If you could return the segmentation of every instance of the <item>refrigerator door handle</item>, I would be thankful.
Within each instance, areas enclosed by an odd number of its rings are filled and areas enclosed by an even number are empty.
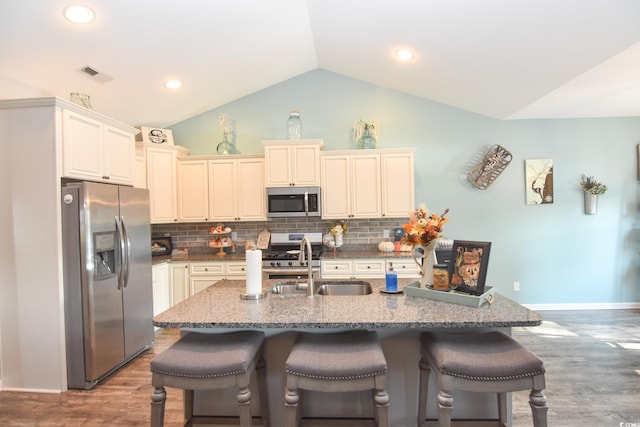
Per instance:
[[[115,216],[116,225],[116,229],[118,234],[118,238],[120,249],[120,267],[117,274],[118,290],[122,289],[124,285],[125,256],[125,245],[123,225],[119,216]]]
[[[127,287],[129,279],[130,267],[130,257],[131,243],[129,235],[127,231],[126,223],[124,217],[121,217],[121,224],[124,238],[122,246],[126,249],[123,253],[124,268],[123,279],[123,287]]]

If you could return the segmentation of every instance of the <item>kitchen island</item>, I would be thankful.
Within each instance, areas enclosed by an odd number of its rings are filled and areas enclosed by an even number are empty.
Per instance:
[[[403,294],[383,294],[384,280],[371,279],[373,294],[358,296],[290,296],[269,294],[262,300],[244,300],[239,297],[245,290],[245,281],[225,280],[219,282],[155,317],[154,324],[159,327],[190,329],[215,333],[238,329],[261,329],[267,336],[265,349],[272,426],[283,425],[284,364],[297,331],[315,331],[319,333],[353,329],[370,329],[378,332],[389,367],[388,383],[391,425],[395,427],[415,426],[417,414],[419,335],[423,330],[445,330],[467,333],[489,329],[499,328],[509,332],[511,327],[540,325],[542,319],[539,314],[497,293],[492,305],[486,304],[479,307],[469,307],[407,296]],[[369,393],[355,393],[347,398],[340,394],[309,393],[303,404],[304,417],[341,416],[370,417],[372,412]],[[454,417],[496,419],[495,396],[459,393]],[[196,397],[196,411],[219,413],[221,402],[231,402],[223,411],[233,413],[234,393],[225,394],[226,399],[219,399],[220,392],[205,392]],[[435,401],[429,401],[427,418],[434,418],[436,413]],[[399,279],[399,289],[412,282],[412,279]],[[278,280],[265,280],[262,286],[267,289]]]

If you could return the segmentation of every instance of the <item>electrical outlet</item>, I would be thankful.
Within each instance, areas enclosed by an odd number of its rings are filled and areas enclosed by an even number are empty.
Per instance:
[[[233,231],[231,233],[231,240],[235,242],[237,239],[237,232]]]
[[[520,283],[517,281],[516,280],[513,284],[514,291],[520,291]]]
[[[390,230],[387,229],[383,230],[383,238],[389,238],[389,231]]]

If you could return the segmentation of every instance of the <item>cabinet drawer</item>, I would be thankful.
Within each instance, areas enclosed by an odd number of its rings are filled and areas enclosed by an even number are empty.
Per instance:
[[[382,259],[378,260],[357,260],[353,261],[353,272],[355,277],[384,277],[385,271],[385,261]]]
[[[351,262],[347,260],[343,261],[321,261],[321,275],[349,274],[351,273]]]
[[[224,277],[225,273],[223,263],[198,263],[190,262],[190,275],[218,275]]]
[[[235,277],[242,278],[246,276],[246,263],[239,262],[241,263],[230,263],[226,264],[226,277],[229,278],[232,276]]]
[[[419,277],[419,269],[416,263],[411,259],[387,259],[387,265],[392,265],[393,268],[400,278],[415,278]]]

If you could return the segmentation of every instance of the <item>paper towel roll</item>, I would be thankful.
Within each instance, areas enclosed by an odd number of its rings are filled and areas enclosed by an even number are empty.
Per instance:
[[[246,295],[255,295],[261,293],[262,289],[262,250],[253,249],[253,250],[245,250],[246,258]]]

